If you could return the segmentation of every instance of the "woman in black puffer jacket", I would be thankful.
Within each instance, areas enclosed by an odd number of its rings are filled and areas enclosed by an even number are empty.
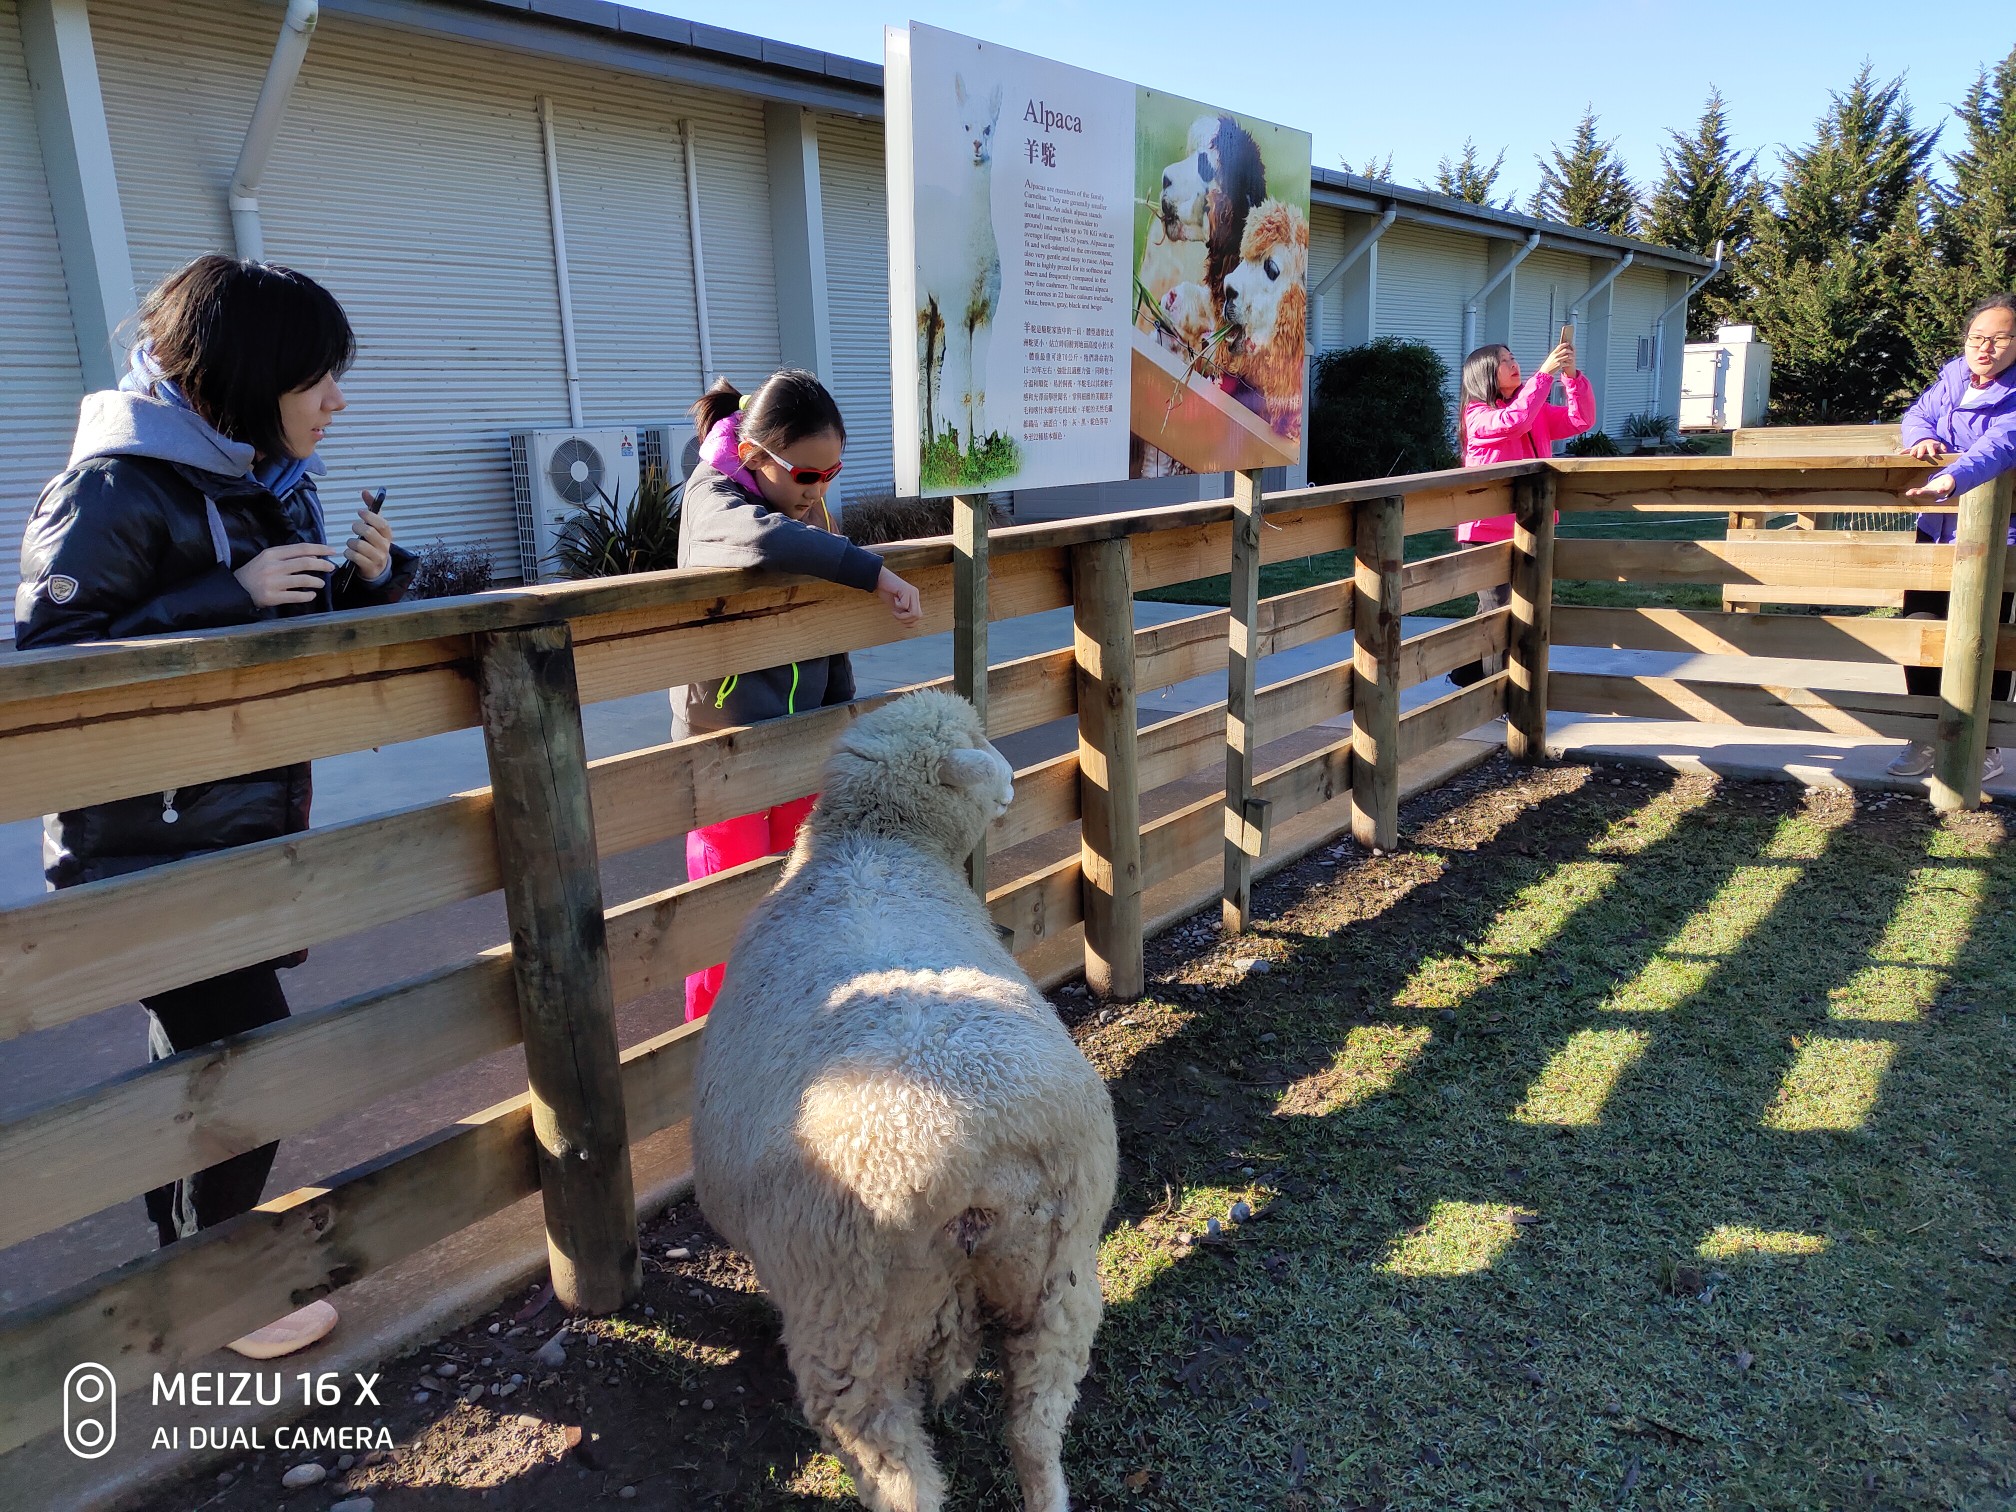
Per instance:
[[[314,453],[330,420],[346,406],[338,382],[355,352],[345,312],[324,288],[288,268],[202,257],[162,282],[144,301],[132,371],[119,389],[86,396],[69,466],[46,487],[25,531],[14,619],[17,650],[203,629],[396,601],[413,566],[379,513],[360,509],[345,547],[331,547],[314,479],[324,469]],[[309,823],[310,773],[306,763],[71,810],[45,818],[46,876],[58,888],[303,830]],[[149,996],[151,1057],[158,1059],[288,1015],[273,962]],[[269,1144],[148,1194],[147,1209],[164,1244],[256,1206],[277,1147]]]

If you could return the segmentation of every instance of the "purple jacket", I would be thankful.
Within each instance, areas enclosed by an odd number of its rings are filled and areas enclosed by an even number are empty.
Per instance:
[[[1964,409],[1960,402],[1972,382],[1964,358],[1955,358],[1942,369],[1936,381],[1909,407],[1901,423],[1901,445],[1907,448],[1921,440],[1934,439],[1961,456],[1930,476],[1954,479],[1954,498],[2016,467],[2016,368],[2004,372],[1986,386],[1987,404]],[[1927,513],[1919,515],[1918,528],[1938,543],[1953,541],[1956,517],[1950,513]],[[2008,541],[2016,546],[2016,520],[2012,520]]]

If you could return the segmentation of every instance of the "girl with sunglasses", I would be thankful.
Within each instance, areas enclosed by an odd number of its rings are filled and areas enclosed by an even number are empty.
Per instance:
[[[701,459],[683,489],[678,565],[764,568],[816,577],[877,594],[906,629],[922,622],[918,590],[883,566],[881,558],[834,533],[824,500],[841,468],[847,432],[836,402],[816,376],[791,368],[777,373],[747,397],[723,379],[692,406]],[[687,686],[673,692],[672,738],[745,725],[853,700],[855,685],[849,657],[840,653]],[[687,841],[688,879],[698,879],[770,854],[786,854],[815,799],[808,797],[691,831]],[[719,991],[724,968],[718,964],[686,978],[686,1019],[705,1016]]]

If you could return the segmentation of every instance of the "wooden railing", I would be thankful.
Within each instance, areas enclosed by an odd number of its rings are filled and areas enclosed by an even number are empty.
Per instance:
[[[308,1300],[354,1282],[540,1191],[556,1291],[570,1307],[594,1312],[620,1306],[638,1286],[629,1146],[685,1120],[701,1024],[619,1047],[614,1008],[711,964],[780,869],[776,858],[610,905],[598,861],[812,791],[833,736],[874,700],[587,762],[579,705],[897,638],[879,601],[823,583],[695,569],[111,645],[0,657],[0,821],[468,728],[484,729],[492,788],[76,888],[0,912],[0,1040],[66,1023],[125,1002],[502,889],[515,943],[32,1106],[0,1125],[0,1246],[47,1232],[218,1160],[303,1131],[514,1044],[523,1044],[528,1092],[376,1160],[0,1318],[0,1449],[52,1427],[65,1374],[80,1359],[106,1363],[129,1390]],[[1260,498],[1250,478],[1236,500],[995,532],[991,540],[899,545],[886,558],[923,591],[929,632],[952,627],[954,591],[996,620],[1072,605],[1075,646],[984,668],[985,636],[960,635],[961,680],[983,692],[993,735],[1077,716],[1078,749],[1018,773],[1016,803],[993,832],[986,904],[1025,960],[1079,948],[1093,984],[1122,997],[1141,991],[1143,895],[1197,874],[1203,903],[1222,888],[1240,919],[1268,829],[1359,793],[1377,843],[1395,844],[1401,763],[1503,713],[1510,672],[1400,717],[1398,691],[1514,641],[1515,609],[1401,641],[1398,614],[1508,580],[1512,546],[1401,564],[1399,537],[1505,511],[1543,469],[1528,464]],[[1350,547],[1373,517],[1388,547],[1370,575],[1259,599],[1259,565]],[[1234,566],[1234,608],[1136,630],[1134,593],[1222,572]],[[1258,657],[1373,624],[1378,650],[1267,686],[1253,685]],[[1229,666],[1228,700],[1137,730],[1136,696]],[[1369,725],[1274,747],[1361,704],[1378,708]],[[1222,762],[1234,781],[1215,795],[1206,775]]]
[[[1889,619],[1860,615],[1754,614],[1668,609],[1555,608],[1550,619],[1554,644],[1792,659],[1824,664],[1801,685],[1583,673],[1556,674],[1548,687],[1550,709],[1929,742],[1936,748],[1931,797],[1942,810],[1978,804],[1986,746],[2016,744],[2016,710],[1990,701],[1991,672],[2016,668],[2016,630],[1999,623],[2004,585],[2016,581],[2007,544],[2012,477],[2006,476],[1934,509],[1958,514],[1954,545],[1919,544],[1903,532],[1736,531],[1725,541],[1562,540],[1554,553],[1556,578],[1654,584],[1742,584],[1758,601],[1839,604],[1844,593],[1922,589],[1951,591],[1945,620]],[[1754,511],[1920,513],[1926,505],[1901,495],[1931,472],[1926,464],[1895,456],[1854,458],[1661,460],[1554,464],[1563,519],[1592,510],[1649,514],[1698,512],[1703,506]],[[1938,696],[1859,690],[1845,668],[1869,663],[1942,668]]]
[[[782,865],[775,858],[610,905],[598,861],[813,791],[831,739],[876,699],[587,762],[578,706],[898,637],[879,601],[823,583],[696,569],[152,640],[0,657],[0,821],[476,726],[486,733],[492,788],[114,879],[0,911],[0,1040],[501,889],[516,943],[50,1100],[0,1124],[0,1246],[41,1234],[228,1156],[288,1137],[514,1044],[525,1047],[527,1094],[0,1319],[0,1449],[49,1430],[71,1365],[101,1361],[127,1388],[541,1192],[557,1293],[584,1311],[619,1306],[637,1287],[629,1146],[686,1120],[700,1024],[620,1047],[613,1009],[711,964]],[[984,897],[1025,962],[1081,959],[1093,986],[1123,998],[1141,991],[1144,901],[1154,889],[1192,909],[1220,896],[1229,927],[1246,924],[1254,865],[1290,821],[1396,845],[1403,764],[1504,714],[1514,754],[1541,755],[1550,708],[1935,738],[1941,804],[1976,802],[1986,736],[2016,743],[2016,727],[1986,704],[1988,665],[2016,666],[2016,641],[1992,624],[2004,571],[2007,483],[1961,499],[1959,547],[1831,542],[1555,541],[1554,510],[1894,509],[1925,467],[1895,458],[1763,462],[1716,459],[1526,463],[1267,496],[1245,478],[1231,500],[996,532],[890,548],[887,561],[922,589],[930,632],[952,627],[954,594],[998,620],[1071,605],[1072,647],[985,667],[985,635],[958,637],[959,681],[983,694],[994,736],[1076,716],[1077,749],[1017,772],[1015,804],[991,834]],[[1949,622],[1552,607],[1557,578],[1952,587]],[[1554,672],[1549,642],[1943,666],[1943,698]],[[1134,595],[1231,568],[1231,607],[1139,630]],[[1355,548],[1353,577],[1262,599],[1260,564]],[[1405,537],[1511,511],[1512,541],[1407,562]],[[1139,728],[1138,695],[1222,669],[1227,700]],[[1508,582],[1511,606],[1404,639],[1401,615]],[[1259,687],[1260,657],[1352,630],[1353,656]],[[1401,692],[1482,656],[1505,655],[1503,671],[1402,714]]]

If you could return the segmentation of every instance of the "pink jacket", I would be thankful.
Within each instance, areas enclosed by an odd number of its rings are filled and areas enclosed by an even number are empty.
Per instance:
[[[1578,370],[1566,383],[1569,403],[1565,406],[1548,402],[1554,375],[1535,373],[1512,399],[1499,407],[1473,402],[1465,406],[1464,466],[1477,466],[1549,456],[1554,442],[1581,434],[1593,426],[1595,418],[1594,394],[1585,375]],[[1509,539],[1513,533],[1513,517],[1508,514],[1460,524],[1455,532],[1459,543],[1488,543]]]

